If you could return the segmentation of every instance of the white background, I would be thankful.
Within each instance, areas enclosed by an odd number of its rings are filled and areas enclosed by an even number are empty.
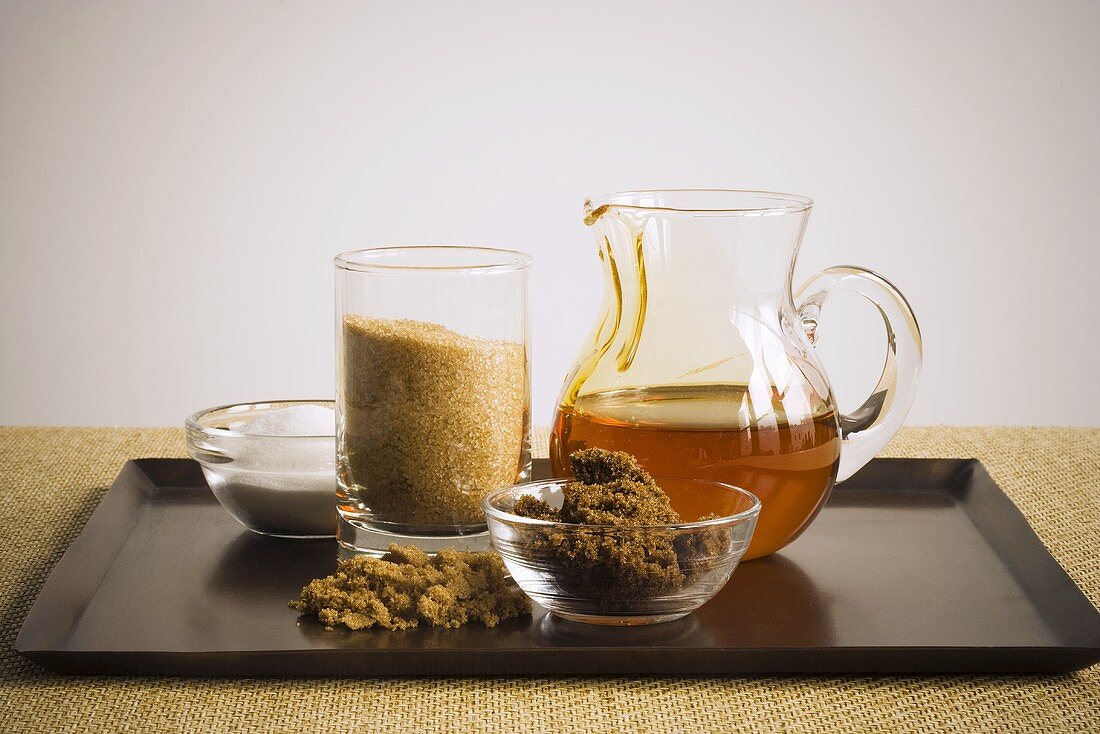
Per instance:
[[[795,280],[829,264],[854,263],[885,273],[909,296],[925,333],[926,371],[909,423],[1098,425],[1097,283],[1100,267],[1100,2],[390,2],[1,2],[0,19],[0,424],[177,425],[196,408],[239,400],[332,395],[332,257],[337,251],[386,243],[476,243],[524,249],[536,257],[532,298],[535,422],[548,422],[560,381],[594,318],[600,281],[594,244],[579,218],[585,195],[635,187],[751,187],[803,193],[817,199]],[[881,327],[864,305],[840,300],[825,313],[823,355],[845,408],[858,403],[881,361]]]

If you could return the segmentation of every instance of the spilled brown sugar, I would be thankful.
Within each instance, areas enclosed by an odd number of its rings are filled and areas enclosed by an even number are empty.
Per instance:
[[[507,576],[501,557],[492,552],[477,553],[443,550],[431,558],[417,547],[392,544],[383,558],[357,557],[340,561],[336,574],[312,581],[303,588],[299,600],[290,602],[290,606],[304,614],[315,616],[330,629],[340,626],[355,630],[377,627],[393,630],[413,628],[423,623],[452,629],[474,621],[493,628],[503,620],[531,613],[530,602]]]
[[[354,511],[367,506],[375,520],[413,526],[458,526],[484,523],[481,499],[492,490],[515,483],[526,453],[528,412],[527,359],[522,343],[469,337],[433,323],[405,319],[395,320],[349,315],[344,320],[341,388],[344,400],[342,478]]]

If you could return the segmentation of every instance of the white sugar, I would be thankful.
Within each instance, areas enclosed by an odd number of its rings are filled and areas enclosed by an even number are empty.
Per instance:
[[[296,405],[264,412],[256,417],[235,422],[229,426],[236,432],[246,435],[294,436],[333,436],[335,432],[335,413],[332,408],[316,405]]]
[[[323,470],[314,472],[289,470],[282,472],[235,470],[234,464],[204,466],[203,470],[209,485],[219,501],[245,526],[262,533],[306,537],[330,536],[334,534],[337,522],[336,513],[336,479],[332,464],[334,451],[333,439],[329,439],[324,455],[315,458],[329,463]],[[244,458],[255,460],[255,455]]]

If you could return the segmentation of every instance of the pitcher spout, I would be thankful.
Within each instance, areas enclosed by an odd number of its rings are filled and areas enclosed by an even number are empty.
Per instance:
[[[610,204],[593,205],[592,199],[586,199],[584,205],[584,214],[583,221],[586,226],[592,226],[608,211]]]

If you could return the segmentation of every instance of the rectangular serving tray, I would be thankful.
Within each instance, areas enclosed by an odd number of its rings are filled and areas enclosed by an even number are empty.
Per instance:
[[[719,596],[685,619],[644,628],[595,627],[561,620],[536,607],[533,617],[508,621],[492,630],[474,624],[457,630],[331,631],[286,607],[308,580],[333,572],[337,555],[335,541],[291,541],[257,536],[241,528],[217,503],[191,460],[143,459],[128,462],[84,529],[54,569],[23,624],[15,645],[20,653],[52,670],[68,673],[212,676],[345,676],[569,674],[728,675],[775,673],[886,673],[1051,672],[1081,669],[1100,660],[1100,615],[1050,555],[1015,507],[976,460],[878,459],[836,489],[813,527],[778,555],[741,565]],[[546,461],[536,462],[536,475],[547,473]]]

